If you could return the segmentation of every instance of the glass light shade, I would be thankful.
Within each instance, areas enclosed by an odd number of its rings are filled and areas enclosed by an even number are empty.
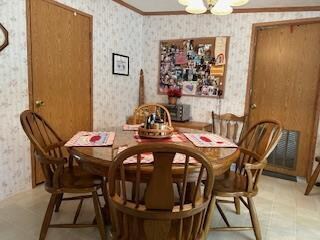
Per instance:
[[[218,1],[211,10],[211,13],[215,15],[227,15],[232,13],[233,9],[228,3],[227,1],[223,0],[218,0]]]
[[[178,1],[181,5],[186,6],[189,4],[189,0],[178,0]]]
[[[246,4],[250,1],[248,0],[229,0],[230,7],[231,6],[241,6]]]
[[[206,6],[204,5],[203,0],[189,0],[188,6],[186,7],[186,11],[193,14],[201,14],[206,12],[207,10]]]

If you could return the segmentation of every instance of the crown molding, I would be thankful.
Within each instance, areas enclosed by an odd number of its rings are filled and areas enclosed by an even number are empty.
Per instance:
[[[300,6],[298,7],[279,7],[259,8],[247,8],[235,9],[234,8],[233,13],[252,13],[273,12],[289,12],[310,11],[320,11],[320,6]],[[121,0],[112,0],[115,2],[139,14],[145,16],[149,16],[170,15],[193,15],[183,11],[169,11],[149,12],[145,12]],[[209,11],[205,14],[211,14]]]

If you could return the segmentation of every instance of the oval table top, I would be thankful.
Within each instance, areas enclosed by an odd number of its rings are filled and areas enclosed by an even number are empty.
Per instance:
[[[73,147],[69,149],[70,153],[76,156],[81,157],[81,160],[77,162],[88,171],[94,174],[102,176],[108,176],[108,168],[112,161],[114,153],[116,148],[123,146],[133,146],[139,144],[144,144],[138,142],[134,137],[135,131],[123,131],[122,128],[114,128],[112,129],[108,129],[108,131],[115,131],[115,138],[113,146],[107,147]],[[202,148],[196,147],[193,143],[188,140],[184,142],[175,142],[174,144],[182,145],[197,149],[204,153],[212,164],[214,169],[214,175],[220,175],[226,171],[235,160],[239,157],[240,153],[239,149],[235,148]],[[182,133],[196,133],[205,132],[199,130],[183,128],[176,128],[175,131]]]

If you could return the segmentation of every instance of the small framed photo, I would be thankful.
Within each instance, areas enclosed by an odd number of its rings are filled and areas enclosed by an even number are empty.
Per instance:
[[[113,53],[112,60],[113,58],[112,65],[112,70],[113,74],[120,75],[130,76],[129,75],[129,57],[127,56],[122,55]]]

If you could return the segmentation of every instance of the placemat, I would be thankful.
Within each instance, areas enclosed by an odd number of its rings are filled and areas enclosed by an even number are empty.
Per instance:
[[[144,164],[151,163],[154,161],[153,154],[151,153],[145,153],[141,154],[141,163]],[[173,161],[174,164],[184,164],[186,159],[185,155],[180,153],[176,153],[176,154]],[[133,164],[137,163],[137,156],[132,156],[128,158],[122,163],[127,164]],[[192,157],[189,158],[189,163],[193,164],[195,163],[199,163]],[[127,148],[127,146],[122,146],[118,148],[118,153],[119,153]]]
[[[218,147],[229,148],[227,147],[233,148],[237,148],[238,146],[228,139],[216,134],[212,134],[206,133],[205,134],[201,133],[184,133],[184,134],[195,146],[200,147]]]
[[[105,146],[109,146],[113,144],[115,136],[115,132],[94,132],[80,131],[71,138],[65,145],[67,147],[92,147]]]

